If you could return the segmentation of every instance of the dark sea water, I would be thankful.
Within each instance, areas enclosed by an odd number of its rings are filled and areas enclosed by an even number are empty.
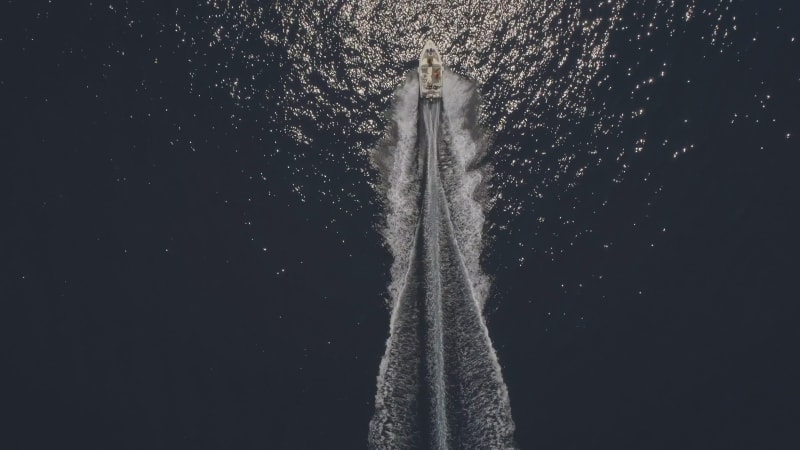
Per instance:
[[[374,155],[388,148],[402,93],[425,37],[434,38],[450,71],[478,90],[469,96],[468,140],[480,138],[486,154],[465,168],[481,175],[465,196],[457,242],[480,305],[513,416],[514,442],[521,449],[778,449],[797,447],[798,378],[796,318],[797,140],[800,135],[800,7],[793,1],[698,0],[349,2],[167,1],[121,0],[100,2],[7,1],[0,9],[7,25],[0,28],[3,170],[5,184],[0,307],[5,382],[0,402],[6,417],[0,448],[194,449],[207,448],[351,449],[367,447],[400,271],[408,221],[397,221]]]

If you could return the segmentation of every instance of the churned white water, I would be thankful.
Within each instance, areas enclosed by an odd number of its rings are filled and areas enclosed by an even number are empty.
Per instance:
[[[486,170],[478,163],[487,143],[477,122],[479,102],[474,83],[447,71],[443,100],[419,100],[416,77],[410,76],[397,93],[392,112],[392,124],[385,140],[373,154],[373,159],[382,174],[386,213],[385,238],[394,258],[390,290],[391,320],[385,355],[380,364],[375,414],[370,424],[369,441],[373,449],[412,448],[513,448],[513,424],[507,391],[482,313],[490,282],[480,269],[484,222],[484,206],[475,195],[486,182]]]

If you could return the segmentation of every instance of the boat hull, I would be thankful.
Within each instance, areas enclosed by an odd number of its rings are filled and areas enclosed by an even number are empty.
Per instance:
[[[419,72],[420,97],[424,99],[431,98],[442,98],[443,72],[443,66],[440,54],[437,48],[433,42],[428,40],[425,44],[420,55],[418,74]]]

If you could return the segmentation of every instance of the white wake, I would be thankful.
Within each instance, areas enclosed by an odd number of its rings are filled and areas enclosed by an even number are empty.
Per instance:
[[[485,182],[485,171],[476,166],[476,162],[485,150],[485,140],[477,123],[478,96],[474,84],[451,73],[445,72],[443,100],[419,100],[416,77],[410,76],[397,93],[393,111],[392,124],[385,140],[375,152],[373,160],[381,171],[386,204],[385,238],[394,258],[390,296],[391,315],[389,336],[379,372],[375,414],[370,424],[369,443],[375,449],[421,448],[444,449],[456,448],[487,449],[514,448],[513,427],[507,391],[482,313],[489,286],[488,277],[479,269],[483,241],[484,207],[474,196]]]

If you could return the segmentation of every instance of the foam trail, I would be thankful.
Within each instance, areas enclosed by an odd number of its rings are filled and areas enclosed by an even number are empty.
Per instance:
[[[369,443],[373,449],[501,449],[514,448],[513,427],[507,391],[482,313],[489,283],[479,264],[484,216],[483,207],[474,195],[486,182],[486,172],[472,167],[485,150],[485,142],[477,125],[478,97],[473,83],[445,72],[443,100],[418,100],[417,76],[411,75],[397,92],[390,131],[386,139],[374,154],[374,161],[381,171],[387,210],[385,237],[394,257],[392,272],[390,333],[379,371],[375,413],[370,424]]]

